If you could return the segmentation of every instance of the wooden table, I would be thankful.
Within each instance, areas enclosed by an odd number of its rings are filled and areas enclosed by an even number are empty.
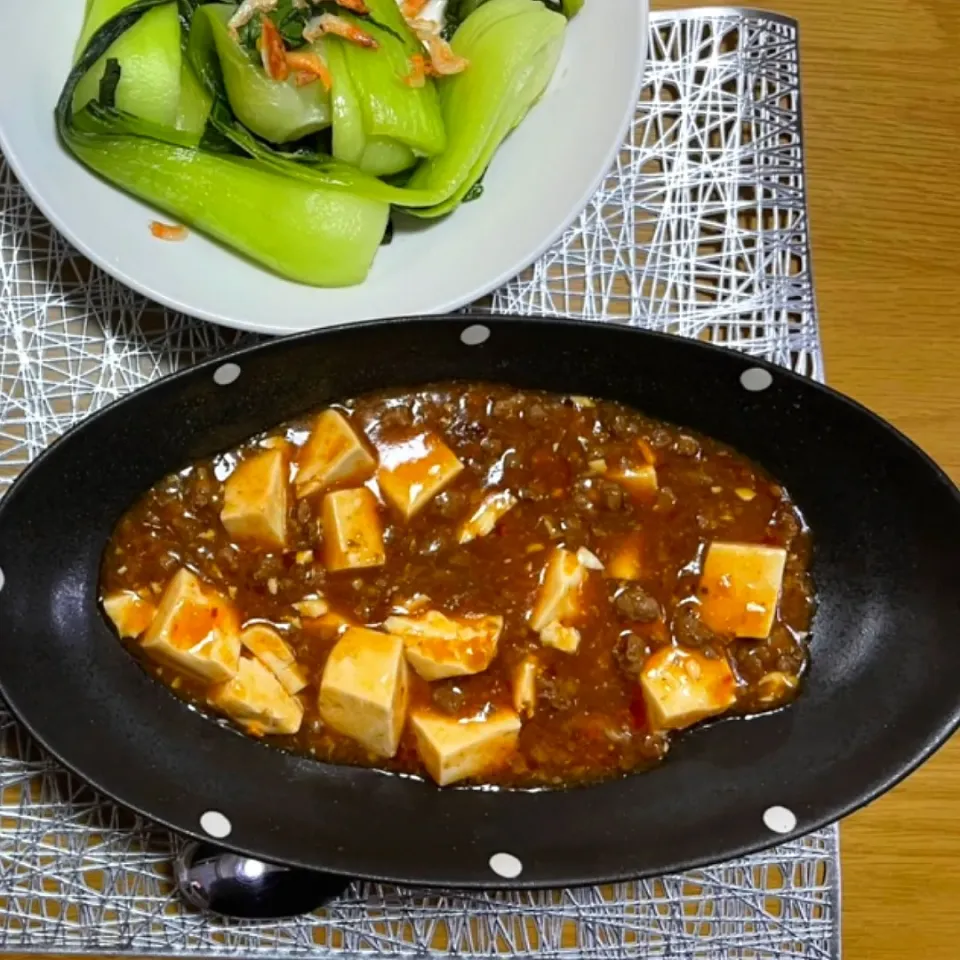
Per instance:
[[[926,449],[956,480],[960,477],[960,281],[957,245],[960,227],[960,5],[952,0],[771,0],[768,5],[800,20],[808,180],[815,274],[829,382],[887,417]],[[842,825],[844,960],[956,960],[960,950],[960,736],[904,784]],[[659,9],[690,5],[656,0]]]

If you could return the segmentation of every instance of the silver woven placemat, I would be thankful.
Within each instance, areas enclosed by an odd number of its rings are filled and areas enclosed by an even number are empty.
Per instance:
[[[328,910],[283,925],[228,923],[205,918],[183,907],[170,888],[170,862],[179,840],[96,795],[45,756],[0,707],[0,951],[288,956],[312,952],[320,955],[605,958],[839,958],[839,860],[836,828],[825,829],[762,854],[660,880],[565,891],[487,895],[425,892],[362,883]],[[478,308],[624,322],[723,343],[820,378],[822,366],[810,267],[804,188],[797,31],[794,21],[753,11],[721,8],[655,16],[651,26],[651,64],[635,123],[614,169],[576,224],[538,263]],[[193,363],[244,338],[153,305],[89,265],[42,219],[6,168],[0,168],[0,493],[43,447],[92,410],[176,368]]]

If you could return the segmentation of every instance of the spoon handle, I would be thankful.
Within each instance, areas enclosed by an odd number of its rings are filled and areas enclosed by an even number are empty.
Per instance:
[[[351,878],[259,861],[203,842],[191,842],[185,846],[175,860],[175,879],[179,893],[189,904],[200,910],[242,919],[279,919],[311,912],[343,894],[351,883]]]

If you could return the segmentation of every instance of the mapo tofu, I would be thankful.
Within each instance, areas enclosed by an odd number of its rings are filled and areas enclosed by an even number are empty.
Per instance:
[[[530,788],[588,782],[641,770],[663,759],[673,738],[698,723],[781,708],[801,692],[815,595],[809,575],[810,533],[786,490],[758,466],[725,445],[610,402],[481,384],[454,383],[359,397],[319,410],[161,480],[120,520],[104,555],[101,595],[104,611],[129,649],[177,695],[268,743],[331,763],[363,765],[430,778],[441,785],[478,782]]]

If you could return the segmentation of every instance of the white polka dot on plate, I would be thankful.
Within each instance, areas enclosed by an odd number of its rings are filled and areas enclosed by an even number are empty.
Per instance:
[[[781,806],[772,806],[765,811],[763,815],[763,822],[771,831],[780,834],[786,834],[791,832],[797,828],[797,816],[788,808]]]
[[[477,346],[487,341],[491,335],[490,329],[484,325],[480,324],[476,324],[465,328],[461,334],[461,340],[465,345],[472,346]]]
[[[232,831],[232,825],[229,819],[222,812],[211,810],[203,813],[200,818],[200,825],[203,831],[209,836],[215,839],[223,839],[229,836]]]
[[[768,370],[758,367],[754,367],[746,370],[741,374],[740,379],[741,385],[747,390],[751,392],[760,392],[769,388],[773,382],[772,374]]]
[[[490,858],[489,863],[491,870],[499,876],[505,879],[515,879],[520,876],[523,870],[523,865],[521,861],[513,855],[508,853],[501,852],[495,854]]]
[[[214,372],[213,379],[217,385],[224,386],[234,383],[239,377],[242,369],[235,363],[225,363],[218,367]]]

